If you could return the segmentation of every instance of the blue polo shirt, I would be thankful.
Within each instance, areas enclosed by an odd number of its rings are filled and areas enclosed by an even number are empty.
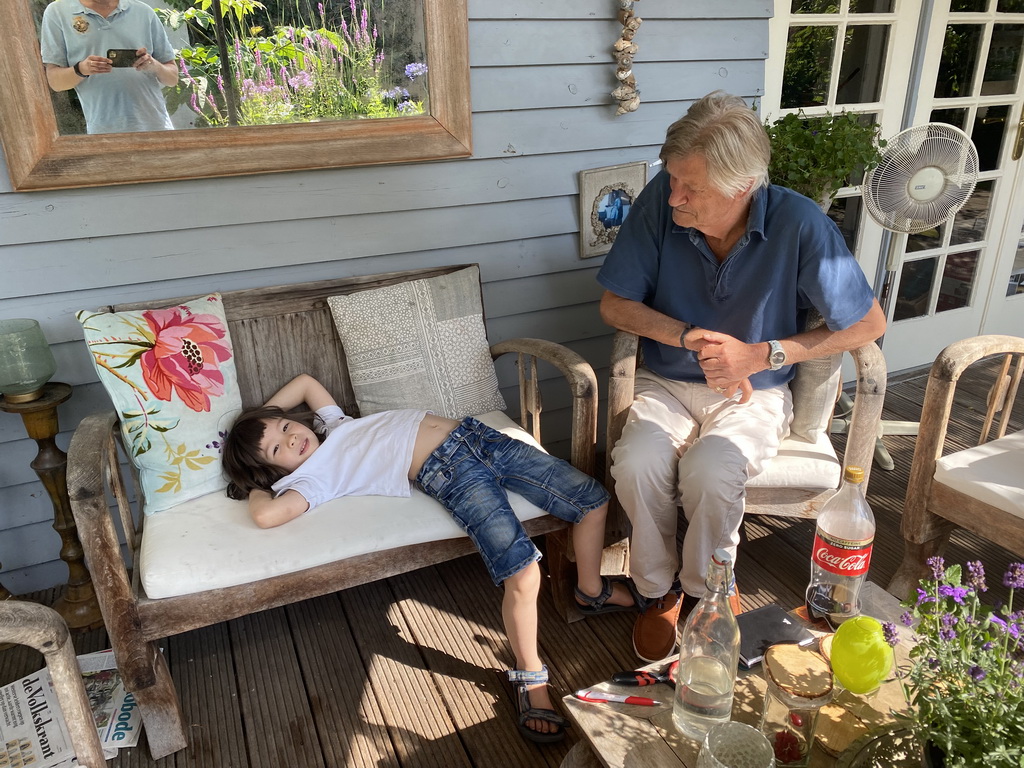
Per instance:
[[[748,344],[789,337],[803,331],[808,309],[817,308],[831,331],[846,329],[862,319],[872,306],[873,294],[860,267],[847,248],[838,227],[811,200],[786,188],[773,185],[754,192],[744,234],[723,263],[718,261],[699,230],[674,224],[668,204],[669,175],[662,170],[637,198],[597,276],[598,283],[616,295],[642,303],[676,319],[734,336]],[[641,338],[645,365],[660,375],[673,380],[704,381],[704,375],[693,351]],[[751,384],[759,389],[783,385],[793,377],[793,365],[774,371],[766,370],[751,376]]]
[[[117,9],[106,18],[75,0],[55,0],[44,9],[40,33],[42,62],[63,67],[71,66],[91,55],[105,56],[108,49],[116,48],[137,49],[144,46],[156,61],[164,63],[175,59],[174,50],[153,8],[138,0],[120,0]],[[153,74],[126,67],[85,78],[75,86],[83,109],[88,134],[165,130],[173,129],[167,110],[162,87]]]

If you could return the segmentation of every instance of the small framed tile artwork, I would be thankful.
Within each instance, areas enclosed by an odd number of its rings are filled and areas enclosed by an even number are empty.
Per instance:
[[[580,258],[584,259],[606,254],[610,249],[620,228],[635,200],[647,182],[647,163],[643,161],[579,171],[580,211]]]

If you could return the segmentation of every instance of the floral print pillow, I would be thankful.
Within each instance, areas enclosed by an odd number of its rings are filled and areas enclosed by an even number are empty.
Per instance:
[[[220,294],[212,294],[175,307],[116,313],[81,311],[77,315],[97,372],[118,413],[125,445],[140,477],[146,515],[224,488],[220,451],[224,434],[241,407],[230,338]]]

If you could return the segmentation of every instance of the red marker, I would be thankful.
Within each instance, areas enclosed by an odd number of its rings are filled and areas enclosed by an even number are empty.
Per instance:
[[[574,696],[582,701],[594,703],[613,702],[644,706],[658,706],[660,702],[647,697],[619,695],[590,689],[583,689],[575,692]]]

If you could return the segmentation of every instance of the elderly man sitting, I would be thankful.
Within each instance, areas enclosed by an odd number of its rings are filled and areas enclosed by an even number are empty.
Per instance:
[[[601,316],[611,326],[640,335],[645,365],[636,375],[635,398],[621,437],[611,453],[617,495],[632,524],[630,571],[646,605],[633,630],[634,651],[644,660],[657,661],[674,651],[676,619],[690,611],[705,591],[705,572],[715,548],[724,547],[735,556],[744,509],[745,485],[778,450],[793,414],[788,384],[797,362],[856,348],[880,337],[886,325],[883,313],[835,224],[810,199],[768,182],[770,150],[767,134],[754,112],[740,99],[717,90],[693,104],[685,116],[670,126],[660,154],[664,167],[638,197],[596,279],[606,289],[601,302]],[[688,524],[680,557],[675,543],[680,502]],[[806,314],[817,308],[826,325],[804,332]],[[732,610],[739,612],[738,592],[732,588]]]

